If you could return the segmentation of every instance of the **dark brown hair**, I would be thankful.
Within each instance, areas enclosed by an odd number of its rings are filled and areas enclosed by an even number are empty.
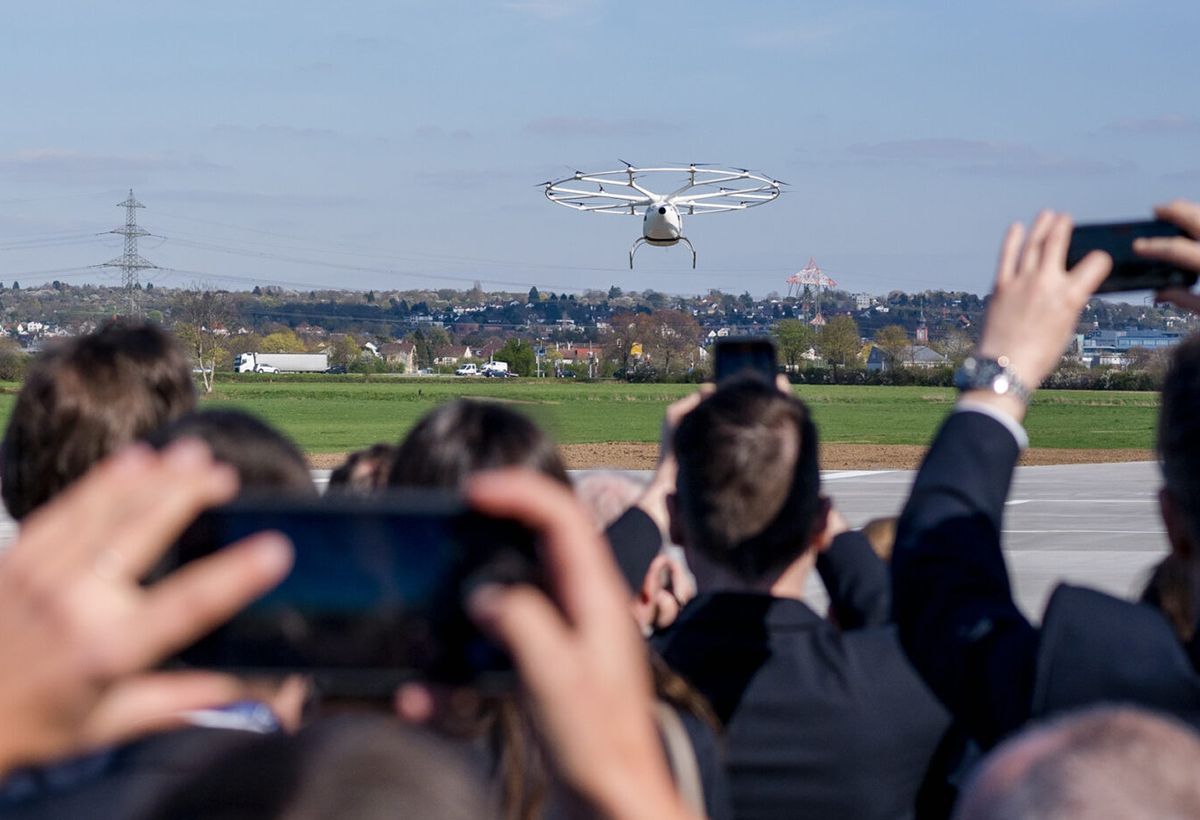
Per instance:
[[[469,476],[477,472],[508,467],[526,467],[537,470],[570,488],[571,484],[553,439],[525,416],[497,404],[467,400],[457,400],[440,406],[426,415],[401,443],[388,479],[388,486],[414,486],[459,489]]]
[[[116,319],[95,333],[70,340],[43,353],[31,363],[0,448],[0,495],[13,518],[19,519],[47,501],[100,460],[165,423],[194,409],[196,399],[189,358],[173,337],[156,325]]]
[[[723,385],[682,419],[674,439],[674,450],[679,464],[676,497],[690,545],[714,563],[730,568],[748,580],[757,581],[787,566],[807,549],[821,508],[816,429],[803,402],[761,379],[745,377]]]
[[[363,493],[371,493],[385,487],[398,450],[397,446],[387,443],[376,443],[368,448],[351,453],[343,464],[333,470],[330,476],[328,487],[328,492]]]
[[[277,490],[293,494],[316,495],[316,489],[305,458],[296,445],[280,432],[252,415],[239,410],[219,409],[193,413],[178,419],[151,433],[147,439],[157,450],[178,439],[195,438],[203,441],[209,446],[216,461],[229,465],[237,471],[242,489]]]

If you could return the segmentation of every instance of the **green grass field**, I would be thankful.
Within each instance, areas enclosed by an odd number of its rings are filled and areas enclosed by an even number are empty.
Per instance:
[[[249,383],[219,384],[215,396],[204,399],[204,404],[237,406],[262,417],[286,431],[308,452],[345,452],[376,441],[397,441],[426,411],[445,401],[463,396],[512,402],[512,408],[528,413],[564,443],[623,441],[657,442],[665,406],[694,389],[687,385],[594,384],[524,380],[514,381],[425,379],[380,383]],[[897,444],[927,444],[954,402],[954,390],[935,388],[829,386],[798,386],[796,391],[810,404],[825,442]],[[1026,421],[1033,446],[1073,448],[1145,448],[1152,447],[1158,396],[1146,393],[1047,391],[1037,394]]]
[[[688,385],[587,384],[550,380],[427,379],[372,382],[242,380],[218,383],[213,395],[202,398],[202,407],[234,406],[258,415],[288,433],[306,452],[347,452],[380,441],[397,441],[430,408],[457,397],[502,400],[545,425],[562,444],[620,441],[657,442],[665,406],[695,389]],[[848,386],[797,386],[796,391],[810,404],[825,442],[893,444],[927,444],[954,401],[954,390],[939,388]],[[1026,421],[1033,446],[1073,448],[1152,448],[1157,407],[1156,393],[1044,391],[1037,394]],[[0,385],[0,417],[7,423],[18,385]]]

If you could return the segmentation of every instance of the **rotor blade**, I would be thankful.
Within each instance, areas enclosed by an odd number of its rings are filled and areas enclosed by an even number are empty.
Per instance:
[[[555,201],[566,201],[590,198],[611,199],[632,202],[640,202],[645,198],[606,191],[587,191],[559,188],[560,189],[550,188],[547,195]]]
[[[753,200],[759,202],[766,202],[778,197],[778,189],[771,187],[759,187],[754,189],[724,190],[702,194],[696,194],[677,198],[673,200],[673,204],[689,204],[697,201],[724,198],[743,200]]]

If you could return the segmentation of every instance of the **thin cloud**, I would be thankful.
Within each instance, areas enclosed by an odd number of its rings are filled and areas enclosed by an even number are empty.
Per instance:
[[[331,208],[359,205],[363,202],[360,198],[335,195],[313,195],[249,191],[222,191],[202,189],[174,189],[154,192],[154,198],[158,200],[227,206],[231,205],[260,207],[264,206],[277,207],[308,207]]]
[[[740,39],[740,44],[746,47],[771,49],[807,47],[835,40],[845,30],[843,26],[836,24],[813,24],[753,32],[743,35]]]
[[[244,136],[252,134],[268,137],[272,139],[303,140],[326,139],[338,139],[344,137],[342,133],[329,129],[270,124],[261,124],[252,129],[237,124],[223,123],[212,127],[211,131],[216,134],[226,136]]]
[[[24,150],[8,156],[0,156],[0,174],[19,181],[58,182],[69,182],[77,184],[129,184],[138,183],[163,172],[209,172],[228,169],[200,158],[183,160],[161,155],[138,155],[126,156],[89,154],[77,151],[44,148]]]
[[[464,190],[479,190],[500,182],[509,183],[520,178],[510,171],[459,169],[440,170],[415,172],[408,176],[408,183],[417,187],[438,189],[451,191]]]
[[[344,135],[334,130],[319,128],[301,128],[283,125],[271,125],[263,124],[256,127],[256,133],[274,138],[299,139],[305,140],[312,139],[322,139],[339,138]]]
[[[1037,152],[1029,146],[1019,144],[950,138],[898,140],[872,144],[857,144],[850,147],[848,152],[859,156],[888,159],[905,160],[919,159],[926,160],[988,160],[1036,157]]]
[[[466,140],[473,139],[473,135],[471,131],[464,129],[459,129],[447,130],[438,125],[424,125],[417,128],[415,132],[417,136],[423,139],[438,140],[450,139],[455,140]]]
[[[507,10],[544,19],[562,19],[584,12],[597,5],[602,0],[512,0],[508,2],[501,3],[501,7]]]
[[[526,124],[524,131],[528,133],[559,138],[592,136],[609,137],[644,137],[679,131],[681,126],[663,121],[639,118],[612,120],[588,117],[553,116],[534,119]]]
[[[1200,119],[1177,114],[1164,114],[1153,118],[1132,118],[1115,120],[1107,126],[1108,130],[1119,133],[1146,135],[1188,135],[1200,133]]]
[[[1107,175],[1132,170],[1132,163],[1114,163],[1092,158],[1070,157],[1042,152],[1027,144],[948,138],[928,138],[890,141],[872,144],[858,144],[850,146],[848,153],[863,160],[887,163],[941,165],[954,172],[985,176],[1088,176]]]

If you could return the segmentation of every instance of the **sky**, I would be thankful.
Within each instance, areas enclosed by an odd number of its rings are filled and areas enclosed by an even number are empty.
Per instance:
[[[1145,0],[1009,0],[1003,3],[893,2],[534,0],[392,0],[90,3],[42,0],[35,4],[6,4],[0,29],[0,281],[118,284],[119,269],[94,267],[122,255],[123,201],[131,187],[139,201],[140,253],[161,269],[142,271],[143,280],[174,286],[390,289],[467,288],[572,292],[611,287],[683,294],[787,292],[784,280],[814,258],[824,272],[848,291],[989,290],[996,253],[1006,226],[1047,207],[1070,211],[1080,222],[1144,218],[1156,201],[1200,197],[1200,3]],[[698,251],[697,269],[685,247],[640,249],[631,272],[628,249],[640,233],[640,218],[575,212],[547,201],[539,183],[575,172],[618,169],[623,160],[642,166],[708,163],[747,168],[787,183],[780,199],[749,211],[684,217],[684,230]]]

